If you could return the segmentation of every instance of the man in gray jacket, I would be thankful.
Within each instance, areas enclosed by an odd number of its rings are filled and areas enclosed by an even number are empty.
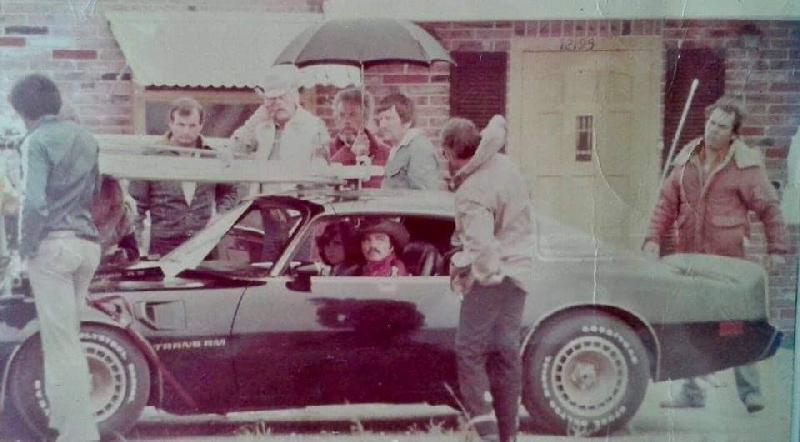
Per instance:
[[[413,101],[408,97],[402,94],[393,94],[381,99],[377,109],[377,116],[380,133],[392,146],[385,167],[385,177],[382,184],[383,188],[398,188],[436,190],[444,187],[443,177],[439,169],[439,163],[436,157],[435,148],[425,135],[418,129],[414,127],[415,112]]]
[[[57,441],[97,441],[99,436],[90,399],[91,386],[88,365],[79,338],[80,311],[85,308],[89,284],[100,261],[99,236],[91,215],[91,209],[99,180],[98,160],[99,144],[89,132],[74,123],[58,120],[61,103],[60,92],[52,80],[40,74],[31,74],[15,82],[9,97],[12,106],[25,122],[29,134],[23,144],[24,194],[21,221],[20,255],[27,263],[39,323],[44,359],[45,390],[49,406],[49,426],[58,432]]]
[[[451,285],[454,290],[462,295],[459,326],[456,337],[456,348],[459,384],[470,423],[485,442],[514,441],[517,433],[519,403],[521,391],[521,364],[519,353],[521,320],[526,294],[531,291],[530,276],[533,270],[533,218],[527,184],[516,165],[499,151],[505,143],[505,119],[496,115],[480,135],[472,122],[461,118],[453,118],[445,125],[442,136],[443,156],[447,159],[452,177],[451,187],[455,190],[455,242],[463,248],[452,256],[450,265]]]
[[[133,180],[129,186],[130,195],[136,200],[137,216],[137,229],[140,235],[144,230],[144,221],[149,211],[150,223],[149,256],[164,256],[208,225],[214,213],[220,214],[226,212],[238,204],[238,194],[236,186],[222,183],[203,183],[172,181],[155,181]],[[196,149],[200,152],[212,150],[204,143],[201,133],[206,115],[202,105],[194,99],[182,96],[174,101],[169,112],[168,131],[164,136],[163,143],[175,147]],[[169,151],[154,151],[153,154],[178,155],[178,153]]]

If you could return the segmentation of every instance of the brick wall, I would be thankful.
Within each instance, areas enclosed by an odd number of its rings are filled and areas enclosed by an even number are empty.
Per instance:
[[[238,0],[234,2],[218,0],[104,0],[96,2],[93,9],[90,1],[36,0],[0,0],[0,90],[8,91],[15,79],[34,70],[50,75],[60,87],[65,100],[73,106],[82,122],[98,133],[132,133],[133,84],[123,56],[103,15],[104,11],[210,11],[321,12],[322,0]],[[0,106],[0,118],[9,114],[13,111],[7,106]]]
[[[478,22],[463,23],[443,22],[422,24],[450,50],[467,51],[509,51],[511,39],[527,38],[587,36],[633,38],[645,35],[661,35],[664,39],[664,51],[673,48],[712,48],[723,54],[726,68],[725,93],[743,96],[749,116],[743,129],[745,141],[765,152],[771,180],[785,182],[788,145],[800,122],[800,23],[775,21],[619,20],[587,21],[558,20],[554,21]],[[321,12],[323,0],[107,0],[97,2],[94,10],[84,10],[88,2],[53,0],[0,0],[0,90],[8,91],[14,79],[30,71],[42,71],[54,78],[85,124],[98,133],[128,133],[132,131],[133,86],[122,54],[101,14],[108,10],[163,11],[209,11]],[[393,92],[402,92],[414,97],[419,112],[418,125],[434,138],[449,115],[449,67],[438,63],[430,68],[403,64],[370,67],[366,73],[366,86],[378,99]],[[796,285],[796,251],[788,264],[772,276],[773,315],[784,329],[791,329],[794,315],[793,296]],[[317,111],[330,123],[332,114],[329,107],[335,92],[332,88],[317,88]],[[747,48],[741,36],[742,32],[760,34],[757,47]],[[763,249],[763,236],[756,235],[752,251],[756,254]],[[0,117],[11,113],[9,106],[0,106]],[[798,241],[798,228],[792,228],[793,240]]]

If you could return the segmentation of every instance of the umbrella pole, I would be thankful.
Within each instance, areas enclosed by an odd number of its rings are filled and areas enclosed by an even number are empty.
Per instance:
[[[360,65],[360,78],[361,84],[362,118],[362,123],[367,123],[364,121],[365,115],[365,94],[366,90],[365,83],[365,72],[364,63],[360,61],[359,67]]]
[[[365,96],[366,92],[365,77],[365,70],[363,61],[360,61],[359,64],[360,69],[361,93],[361,101],[362,123],[362,130],[366,131],[368,120],[366,105],[366,100]],[[363,181],[359,179],[357,183],[357,189],[361,190],[363,186]]]

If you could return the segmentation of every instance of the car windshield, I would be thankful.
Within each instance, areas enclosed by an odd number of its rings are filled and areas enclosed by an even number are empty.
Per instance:
[[[269,201],[255,205],[230,228],[220,241],[214,253],[209,257],[216,261],[223,261],[233,266],[240,265],[247,266],[257,264],[262,268],[267,268],[278,259],[304,219],[304,212],[297,207],[278,201]]]
[[[256,273],[266,273],[282,252],[305,218],[306,212],[301,205],[294,204],[290,201],[268,199],[259,201],[248,201],[215,219],[202,231],[161,259],[158,263],[166,276],[171,277],[187,269],[208,270],[234,274],[256,269],[261,269]]]

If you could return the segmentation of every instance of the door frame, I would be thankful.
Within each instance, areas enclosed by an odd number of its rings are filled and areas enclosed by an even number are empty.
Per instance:
[[[524,148],[525,144],[521,138],[523,121],[522,117],[523,101],[523,53],[528,52],[586,52],[609,51],[643,51],[650,52],[655,59],[656,69],[662,73],[661,78],[663,80],[665,49],[662,38],[658,36],[637,36],[633,37],[563,37],[541,38],[524,38],[512,39],[509,54],[509,62],[508,115],[510,116],[509,127],[510,136],[507,148],[510,155],[517,148]],[[659,118],[663,113],[663,81],[658,81],[654,86],[658,88],[657,95],[659,99]],[[663,118],[658,121],[658,132],[655,139],[661,139]]]
[[[639,139],[631,141],[644,159],[656,161],[661,158],[664,143],[662,137],[663,129],[664,71],[666,50],[661,36],[637,36],[633,37],[574,37],[552,38],[525,38],[511,40],[509,68],[509,136],[507,152],[511,157],[518,158],[538,140],[527,140],[523,138],[526,117],[523,112],[525,102],[524,89],[525,82],[524,71],[526,53],[592,53],[607,52],[628,53],[633,55],[637,64],[641,63],[650,67],[638,77],[648,83],[643,90],[645,101],[652,97],[653,104],[642,109],[641,117],[653,122],[646,125],[638,135]],[[647,178],[644,198],[636,211],[648,219],[652,212],[659,185],[657,171],[653,177],[646,171]],[[535,176],[525,175],[529,184],[533,184]],[[630,242],[622,247],[633,247]]]

